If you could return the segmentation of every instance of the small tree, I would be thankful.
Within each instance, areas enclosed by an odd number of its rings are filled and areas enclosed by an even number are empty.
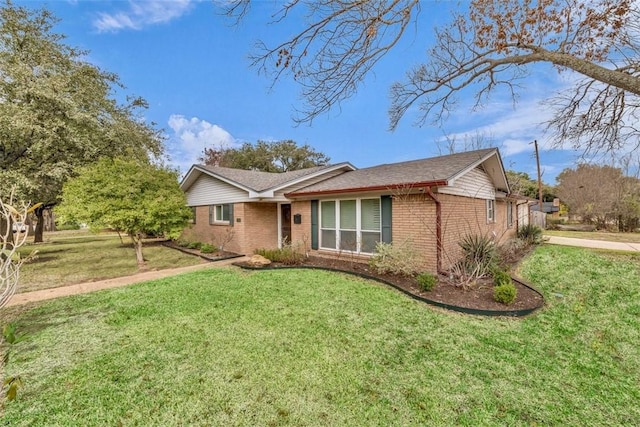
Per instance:
[[[177,237],[186,225],[191,215],[191,211],[187,206],[184,194],[178,186],[177,175],[174,171],[151,164],[119,159],[105,159],[83,169],[78,177],[67,182],[63,188],[63,203],[56,208],[56,212],[65,219],[89,224],[92,229],[111,227],[126,233],[133,241],[139,267],[143,267],[145,262],[142,251],[142,240],[146,233],[163,234],[169,237]]]

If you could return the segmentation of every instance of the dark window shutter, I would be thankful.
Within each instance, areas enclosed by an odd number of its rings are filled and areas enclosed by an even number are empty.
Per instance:
[[[214,205],[210,205],[209,208],[209,223],[210,225],[214,224],[214,215],[215,207]]]
[[[387,243],[392,243],[392,200],[391,196],[381,196],[381,212],[382,238],[382,242]]]
[[[317,250],[319,246],[318,237],[319,223],[318,218],[318,214],[319,200],[311,200],[311,249]]]
[[[229,204],[229,224],[230,226],[234,226],[234,206],[233,204]]]

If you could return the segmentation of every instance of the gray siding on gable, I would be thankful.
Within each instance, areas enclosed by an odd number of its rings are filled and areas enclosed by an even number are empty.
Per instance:
[[[198,206],[218,204],[234,203],[248,201],[248,192],[240,189],[224,182],[202,174],[186,192],[187,202],[188,206]]]
[[[495,190],[494,185],[487,174],[479,168],[474,168],[467,173],[460,177],[450,186],[438,188],[438,192],[446,194],[483,199],[495,199]]]

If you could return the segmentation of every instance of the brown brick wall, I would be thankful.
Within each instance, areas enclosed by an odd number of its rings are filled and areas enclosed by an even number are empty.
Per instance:
[[[424,269],[435,272],[437,263],[436,256],[437,239],[436,238],[436,213],[435,204],[432,200],[428,200],[423,194],[411,195],[394,196],[392,203],[392,237],[394,244],[404,244],[411,245],[421,256],[424,260]]]
[[[442,194],[435,194],[441,203],[442,225],[442,266],[445,270],[461,256],[458,242],[463,236],[469,234],[484,234],[492,236],[495,231],[495,242],[502,242],[515,234],[515,223],[511,228],[507,228],[506,201],[495,201],[496,215],[496,221],[492,223],[486,223],[486,200]],[[409,242],[424,258],[424,265],[427,270],[435,272],[437,267],[436,208],[435,202],[427,195],[420,194],[393,197],[393,213],[392,236],[395,244]]]
[[[291,236],[292,244],[299,247],[306,252],[311,252],[311,201],[294,201],[292,204],[292,225]],[[301,217],[301,224],[293,224],[293,216],[300,213]]]
[[[243,244],[245,254],[252,254],[257,248],[277,248],[278,244],[278,211],[276,203],[244,203],[244,217],[241,221],[244,223]]]
[[[196,223],[189,226],[183,233],[181,238],[189,240],[209,243],[219,246],[231,232],[234,236],[225,246],[225,250],[243,254],[252,254],[255,249],[265,247],[277,247],[277,203],[235,203],[234,208],[234,227],[224,224],[209,224],[209,206],[197,206],[196,211]]]

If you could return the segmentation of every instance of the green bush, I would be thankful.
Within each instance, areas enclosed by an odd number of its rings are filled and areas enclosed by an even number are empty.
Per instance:
[[[192,242],[188,243],[187,248],[190,249],[195,249],[199,250],[201,248],[202,244],[203,243],[199,242],[195,241],[197,242]]]
[[[186,248],[189,246],[190,242],[186,240],[178,240],[174,243],[179,247]]]
[[[512,284],[512,281],[510,276],[508,272],[502,269],[496,267],[492,271],[493,281],[495,286],[500,286]]]
[[[430,291],[434,288],[438,281],[438,277],[428,272],[424,272],[419,274],[416,278],[416,280],[420,288],[425,291]]]
[[[463,252],[463,257],[461,261],[461,266],[464,272],[475,277],[480,277],[484,276],[490,272],[491,266],[495,264],[496,252],[495,245],[492,239],[485,235],[474,235],[470,234],[463,237],[459,244]]]
[[[517,237],[522,240],[529,244],[539,244],[542,240],[542,229],[535,225],[531,224],[527,224],[519,228],[517,232]]]
[[[276,249],[259,249],[255,250],[255,253],[264,257],[274,262],[278,262],[287,265],[296,265],[301,263],[304,259],[304,255],[296,250],[291,245],[287,245],[282,248]]]
[[[200,252],[203,253],[208,254],[216,252],[217,248],[216,247],[212,245],[207,243],[203,243],[200,248]]]
[[[410,277],[416,275],[422,268],[419,255],[408,242],[397,244],[392,244],[381,242],[376,243],[376,252],[370,260],[369,264],[378,274],[388,274],[386,273],[401,275]]]
[[[64,224],[56,224],[56,230],[59,231],[75,230],[79,230],[81,228],[79,224],[77,223],[66,223]]]
[[[517,291],[513,282],[508,284],[504,284],[494,287],[494,297],[495,301],[508,305],[514,302],[517,294]]]

